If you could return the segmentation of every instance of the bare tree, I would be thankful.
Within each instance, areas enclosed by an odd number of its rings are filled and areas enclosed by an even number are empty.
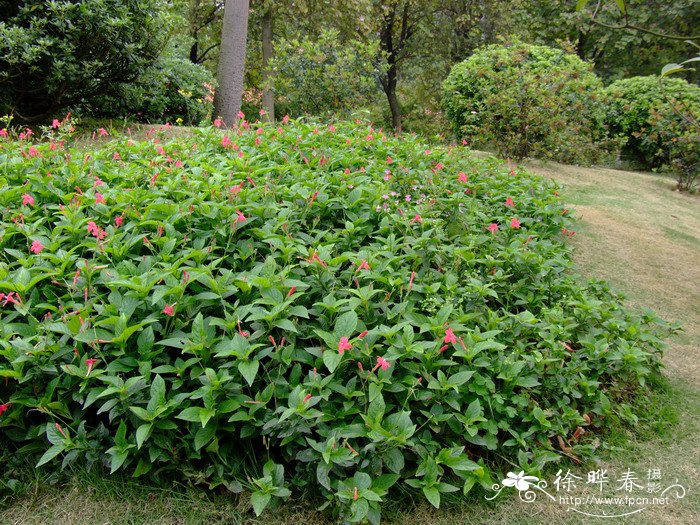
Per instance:
[[[237,115],[240,110],[242,99],[245,63],[249,6],[249,0],[226,0],[223,22],[218,70],[217,75],[218,87],[216,91],[214,117],[221,117],[227,125],[231,125],[237,121]]]

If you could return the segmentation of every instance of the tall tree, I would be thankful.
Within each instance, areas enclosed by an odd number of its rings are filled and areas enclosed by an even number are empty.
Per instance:
[[[249,0],[226,0],[224,11],[218,69],[217,76],[218,86],[215,97],[214,117],[221,117],[228,126],[232,125],[237,119],[237,115],[241,107],[245,66],[249,5]]]
[[[274,51],[273,46],[273,8],[272,1],[268,0],[265,6],[265,10],[262,19],[262,67],[263,89],[263,107],[266,112],[265,119],[273,122],[275,119],[275,101],[272,83],[272,74],[270,62],[272,60]]]

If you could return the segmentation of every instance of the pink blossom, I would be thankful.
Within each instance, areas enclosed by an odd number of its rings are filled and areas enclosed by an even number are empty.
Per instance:
[[[310,400],[312,396],[311,394],[307,394],[304,398],[303,402],[305,403],[309,401]]]
[[[512,198],[511,197],[507,197],[505,202],[505,206],[511,206],[511,207],[515,205],[515,204]]]
[[[240,210],[236,210],[237,216],[235,222],[245,222],[246,220],[246,218]]]
[[[0,417],[5,411],[9,410],[10,406],[10,404],[0,404]]]
[[[387,164],[392,164],[393,162],[393,160],[391,156],[388,156],[386,160]]]
[[[163,310],[163,312],[165,315],[172,316],[174,315],[174,305],[170,305],[166,304]]]
[[[224,147],[228,147],[232,145],[232,141],[230,139],[226,134],[222,139],[221,141],[221,145]]]
[[[99,128],[98,131],[99,135],[102,136],[108,136],[109,134],[105,128]]]
[[[362,259],[361,263],[359,265],[357,270],[355,271],[366,270],[370,270],[370,267],[368,263],[365,259]]]
[[[90,358],[85,360],[88,370],[87,368],[87,372],[86,376],[90,374],[94,366],[98,361],[99,360],[94,358]]]
[[[40,154],[39,150],[35,147],[34,146],[30,146],[28,149],[28,152],[29,156],[34,157],[36,157],[40,155]]]
[[[115,152],[113,155],[113,160],[121,160],[121,158],[118,152]]]
[[[416,213],[414,217],[411,221],[411,223],[422,223],[422,217],[420,216],[421,215]]]
[[[455,343],[458,341],[457,340],[454,333],[452,329],[448,328],[449,329],[446,329],[445,335],[443,338],[443,342],[448,344],[451,343]]]
[[[496,223],[492,223],[486,228],[494,235],[499,228],[497,224]]]
[[[391,363],[384,358],[382,357],[377,357],[377,366],[381,367],[382,370],[386,370],[390,368],[391,364]]]
[[[517,218],[513,218],[510,225],[511,228],[518,229],[521,227],[521,223]]]
[[[32,206],[35,204],[35,200],[32,195],[26,193],[22,195],[22,201],[24,205]]]
[[[3,301],[3,306],[6,306],[8,303],[13,304],[21,304],[21,301],[18,295],[17,296],[15,292],[10,292],[6,295],[0,292],[0,301]]]
[[[0,137],[8,137],[8,132],[6,128],[2,128],[1,130],[0,128]]]
[[[341,337],[341,338],[338,344],[338,351],[342,356],[343,352],[352,348],[352,346],[349,342],[348,337]]]
[[[223,126],[223,120],[219,118],[216,118],[213,123],[214,127],[219,128]]]
[[[259,116],[263,116],[267,113],[265,109],[260,109],[259,114],[261,115]]]
[[[122,226],[123,222],[123,216],[116,216],[114,220],[115,226],[118,228]]]
[[[96,204],[104,203],[105,201],[105,199],[103,195],[99,193],[96,193],[95,196],[95,200]]]
[[[463,172],[459,172],[458,176],[458,180],[461,182],[466,183],[467,181],[467,175]]]
[[[289,115],[284,115],[284,117],[282,119],[282,123],[287,124],[290,119]]]
[[[240,119],[244,119],[245,117],[245,116],[244,112],[239,110],[239,112],[237,114],[237,118]]]
[[[45,247],[40,241],[36,240],[34,240],[31,246],[30,251],[36,254],[39,254]]]
[[[89,221],[87,227],[88,233],[92,234],[93,236],[97,236],[98,232],[99,232],[99,228],[95,222],[93,221]]]

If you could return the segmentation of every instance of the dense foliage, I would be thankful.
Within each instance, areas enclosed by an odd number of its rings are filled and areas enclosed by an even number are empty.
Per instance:
[[[297,491],[321,495],[349,520],[378,522],[381,505],[392,485],[418,490],[436,507],[444,493],[490,484],[494,457],[504,457],[533,473],[552,461],[591,455],[596,441],[581,437],[585,429],[592,434],[612,418],[635,418],[624,398],[658,369],[662,345],[654,316],[631,314],[602,282],[583,284],[573,272],[567,240],[574,232],[553,183],[491,160],[475,160],[457,148],[430,150],[416,140],[392,138],[364,124],[314,125],[285,120],[281,127],[243,123],[237,132],[207,128],[176,140],[154,133],[147,141],[115,140],[87,150],[68,149],[59,136],[41,143],[0,138],[0,378],[0,462],[15,452],[37,455],[39,464],[79,461],[161,477],[169,473],[235,490],[250,488],[256,513]]]
[[[209,117],[213,109],[214,81],[213,75],[205,67],[180,57],[172,49],[160,56],[154,64],[143,71],[134,82],[121,84],[113,95],[96,97],[87,108],[90,113],[97,117],[111,117],[126,118],[140,122],[163,123],[167,122],[188,125],[197,125]]]
[[[670,168],[677,172],[680,186],[689,188],[700,168],[700,88],[679,78],[661,78],[654,75],[620,80],[607,87],[608,102],[606,119],[611,134],[618,134],[625,139],[623,153],[643,168]]]
[[[26,121],[46,121],[62,108],[78,105],[98,95],[113,92],[119,82],[127,82],[135,79],[142,69],[153,63],[168,35],[168,26],[158,0],[61,0],[49,2],[38,0],[0,0],[0,114],[10,113]]]
[[[279,43],[273,65],[275,74],[274,87],[277,97],[276,103],[280,114],[288,113],[293,116],[347,113],[365,104],[369,94],[377,91],[375,75],[377,69],[372,64],[378,50],[357,41],[344,43],[339,41],[339,34],[335,31],[325,31],[316,38],[307,38]]]
[[[447,117],[458,135],[479,146],[493,146],[502,156],[520,159],[529,156],[545,157],[571,163],[595,160],[601,146],[596,143],[604,137],[602,125],[603,118],[602,83],[591,71],[591,67],[576,56],[558,49],[516,42],[512,44],[488,46],[479,50],[463,62],[455,65],[443,85],[443,101]]]

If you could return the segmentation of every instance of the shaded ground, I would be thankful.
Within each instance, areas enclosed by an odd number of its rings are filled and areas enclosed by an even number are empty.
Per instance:
[[[573,471],[584,478],[588,469],[607,468],[612,482],[630,468],[646,486],[648,469],[659,469],[664,487],[676,480],[688,489],[684,499],[664,505],[651,506],[641,513],[618,519],[592,518],[567,511],[568,506],[541,496],[533,503],[522,503],[511,491],[498,497],[494,503],[484,502],[482,492],[467,500],[456,498],[438,511],[423,503],[407,511],[389,503],[385,512],[388,522],[400,524],[456,524],[581,523],[688,524],[700,522],[700,474],[700,448],[696,443],[700,430],[700,314],[700,198],[672,192],[673,181],[652,175],[603,169],[590,169],[531,161],[527,167],[533,171],[555,179],[563,185],[562,196],[580,218],[577,233],[573,238],[580,273],[609,281],[615,289],[626,294],[633,305],[650,307],[668,320],[681,322],[686,331],[673,339],[665,357],[667,382],[649,396],[638,427],[612,430],[602,464]],[[156,524],[321,523],[321,517],[304,506],[292,504],[254,520],[246,500],[235,501],[228,497],[205,497],[204,492],[185,488],[167,491],[117,478],[104,479],[80,472],[67,484],[53,487],[38,477],[31,492],[0,512],[0,523],[21,525],[52,523],[78,524]],[[609,506],[578,507],[592,513],[614,510]],[[592,489],[575,491],[576,497],[600,493]],[[613,484],[603,495],[620,495]]]

